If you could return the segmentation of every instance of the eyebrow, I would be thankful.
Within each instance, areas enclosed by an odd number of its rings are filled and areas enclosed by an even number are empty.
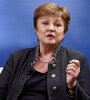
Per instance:
[[[63,21],[58,19],[55,19],[55,21],[63,23]],[[42,18],[42,20],[48,20],[48,18]]]
[[[57,21],[58,21],[62,23],[64,21],[57,19],[54,20]]]
[[[47,18],[42,18],[42,20],[48,19],[47,20],[49,19]]]

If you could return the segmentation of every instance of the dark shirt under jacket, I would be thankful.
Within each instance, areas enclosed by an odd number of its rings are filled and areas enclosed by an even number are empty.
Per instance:
[[[48,100],[47,91],[47,73],[42,73],[38,72],[33,69],[31,70],[34,70],[32,75],[31,78],[29,78],[25,84],[22,92],[18,99],[19,100]]]
[[[55,59],[55,62],[51,64],[48,64],[47,82],[47,88],[48,100],[90,100],[90,76],[88,64],[85,56],[81,53],[77,51],[59,46],[59,50],[58,48],[55,50],[59,51],[54,55]],[[8,60],[1,74],[0,75],[0,100],[18,100],[18,98],[22,92],[25,84],[26,84],[27,80],[31,78],[33,72],[31,69],[31,67],[36,63],[34,62],[38,59],[36,55],[37,47],[34,48],[28,49],[26,49],[20,50],[13,53]],[[80,61],[80,72],[78,78],[77,76],[77,81],[75,94],[75,98],[73,98],[69,95],[68,94],[66,88],[66,69],[67,65],[71,59],[76,59]],[[54,75],[55,77],[52,76]]]

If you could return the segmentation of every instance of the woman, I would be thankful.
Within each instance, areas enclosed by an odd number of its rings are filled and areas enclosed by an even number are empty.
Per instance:
[[[61,44],[64,39],[66,32],[67,32],[70,21],[70,15],[68,11],[65,7],[61,7],[53,3],[47,3],[40,6],[35,10],[34,15],[34,24],[35,30],[39,43],[38,47],[27,49],[19,50],[11,54],[10,58],[8,60],[0,76],[0,100],[90,100],[90,84],[89,69],[87,61],[84,55],[81,53],[77,51],[66,48],[64,48]]]

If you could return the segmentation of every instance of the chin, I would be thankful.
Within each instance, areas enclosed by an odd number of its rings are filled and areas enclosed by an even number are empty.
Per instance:
[[[48,42],[44,44],[48,45],[56,45],[56,43],[54,42]]]

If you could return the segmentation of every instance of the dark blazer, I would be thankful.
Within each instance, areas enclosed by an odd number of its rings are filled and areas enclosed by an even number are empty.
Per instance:
[[[88,64],[86,59],[84,55],[81,53],[77,51],[65,48],[61,46],[58,52],[57,53],[55,62],[51,64],[48,64],[47,84],[47,88],[48,96],[49,100],[90,100],[90,76]],[[33,71],[32,72],[31,67],[35,64],[36,50],[36,46],[35,48],[19,50],[13,53],[12,53],[7,62],[0,76],[0,100],[18,100],[18,97],[22,91],[25,83],[32,75]],[[77,81],[75,95],[74,97],[70,96],[67,91],[66,86],[66,69],[67,65],[71,59],[76,59],[80,61],[80,73],[78,77],[77,76]],[[54,78],[51,77],[52,74],[56,74],[56,77]]]

